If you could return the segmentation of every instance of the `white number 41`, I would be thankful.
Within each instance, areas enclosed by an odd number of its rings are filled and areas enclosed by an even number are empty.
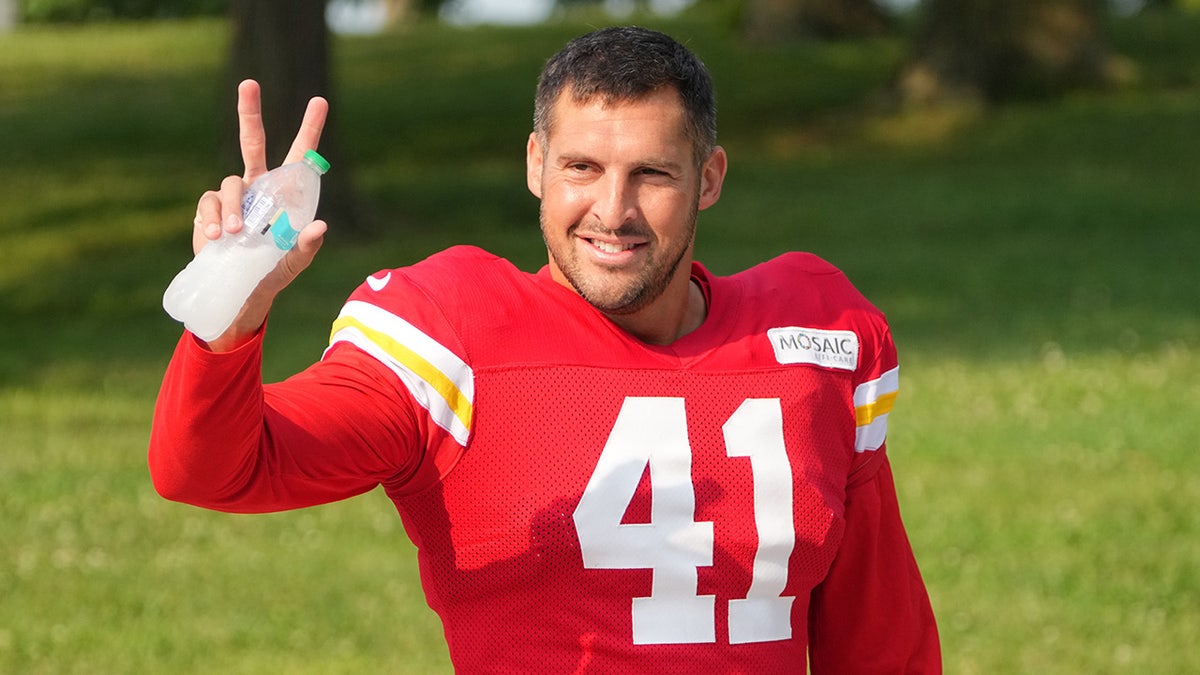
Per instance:
[[[631,397],[626,399],[574,515],[585,567],[601,569],[652,569],[651,596],[632,598],[633,640],[635,644],[698,643],[715,642],[715,595],[698,595],[698,567],[713,565],[714,536],[713,523],[695,521],[695,496],[691,473],[692,457],[683,398]],[[733,644],[790,639],[792,597],[782,596],[787,580],[789,558],[794,546],[792,472],[784,444],[781,406],[778,399],[746,399],[723,426],[727,457],[749,457],[753,479],[754,513],[759,545],[754,559],[751,585],[746,598],[729,601],[729,642]],[[648,464],[650,470],[651,514],[650,523],[621,523]]]

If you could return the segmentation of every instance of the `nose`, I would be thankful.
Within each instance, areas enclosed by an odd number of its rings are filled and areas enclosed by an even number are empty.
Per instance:
[[[596,192],[592,207],[595,218],[606,228],[614,231],[629,223],[637,221],[639,210],[636,186],[626,177],[613,172],[605,175],[596,185]]]

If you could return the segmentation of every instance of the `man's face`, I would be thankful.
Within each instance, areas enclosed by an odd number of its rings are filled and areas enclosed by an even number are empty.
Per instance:
[[[601,100],[578,102],[566,91],[552,108],[550,131],[544,147],[536,134],[530,136],[527,159],[529,189],[541,199],[541,227],[549,252],[553,278],[574,289],[591,304],[608,314],[631,314],[647,307],[665,293],[686,293],[698,210],[715,203],[724,173],[724,154],[720,151],[719,170],[696,165],[691,144],[684,132],[684,110],[676,92],[667,88],[640,99],[605,106]]]

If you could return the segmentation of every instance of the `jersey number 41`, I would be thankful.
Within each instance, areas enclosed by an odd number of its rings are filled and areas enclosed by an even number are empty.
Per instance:
[[[585,567],[600,569],[652,569],[653,576],[651,596],[631,599],[634,644],[715,643],[715,595],[698,595],[698,567],[713,565],[714,523],[695,521],[695,493],[691,475],[692,451],[688,438],[685,405],[683,398],[655,397],[629,397],[624,402],[595,469],[573,515]],[[754,516],[759,545],[754,559],[751,585],[746,597],[728,602],[729,640],[735,644],[790,639],[792,597],[782,595],[787,582],[788,561],[794,547],[792,471],[784,442],[781,404],[778,399],[746,399],[722,426],[727,457],[749,457],[753,476]],[[651,517],[648,523],[621,522],[648,465],[652,495]]]

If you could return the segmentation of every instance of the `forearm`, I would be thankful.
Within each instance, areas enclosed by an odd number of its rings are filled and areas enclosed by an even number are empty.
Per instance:
[[[928,675],[942,673],[938,632],[926,590],[902,524],[891,471],[884,457],[874,477],[849,489],[847,494],[845,534],[839,552],[824,582],[815,590],[810,610],[810,652],[812,673],[902,673]]]
[[[156,489],[164,498],[216,509],[241,489],[258,453],[263,427],[263,391],[261,379],[261,335],[259,331],[236,349],[225,353],[215,353],[206,349],[189,333],[184,334],[167,369],[156,405],[148,455],[150,472]]]
[[[410,410],[411,400],[390,372],[359,351],[345,348],[283,382],[264,386],[261,382],[262,331],[232,352],[214,353],[188,333],[181,340],[167,370],[156,407],[149,451],[150,472],[157,491],[168,499],[222,511],[261,512],[298,508],[344,499],[367,491],[384,482],[395,489],[437,476],[436,454],[426,453],[418,440],[422,435]]]

